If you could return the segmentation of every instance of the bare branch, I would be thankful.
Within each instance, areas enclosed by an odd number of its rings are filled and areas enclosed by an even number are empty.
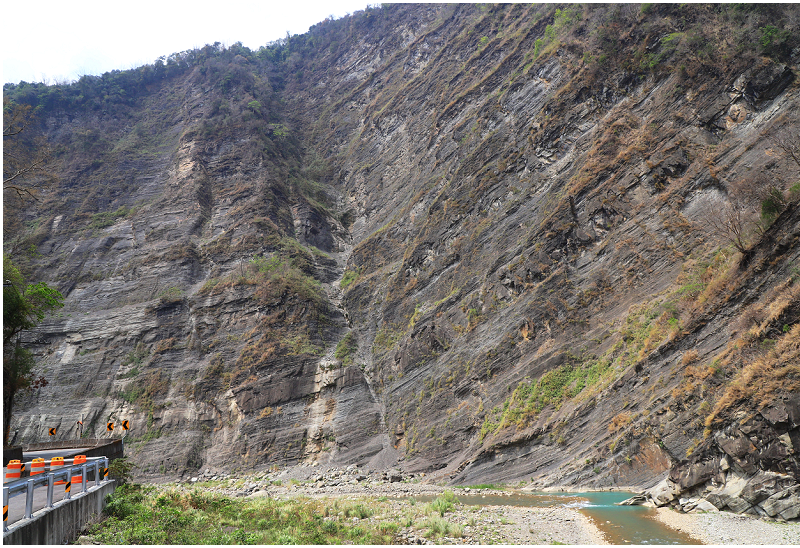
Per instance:
[[[715,238],[732,244],[737,250],[743,254],[747,252],[749,239],[754,230],[758,228],[760,197],[762,190],[759,186],[760,180],[742,181],[736,184],[729,184],[727,200],[723,200],[709,196],[705,198],[702,208],[703,213],[699,223],[701,230]]]
[[[49,184],[56,178],[49,170],[49,163],[51,159],[50,149],[43,137],[30,136],[31,120],[31,109],[29,105],[21,105],[14,103],[5,96],[3,105],[4,109],[3,148],[4,155],[3,164],[3,191],[13,192],[18,199],[31,198],[37,201],[36,192]]]
[[[8,99],[4,97],[4,117],[3,138],[17,135],[23,131],[27,125],[27,117],[30,110],[30,105],[17,105],[13,103]]]
[[[777,135],[773,135],[769,137],[770,141],[787,155],[800,167],[800,132],[796,130],[782,132]]]

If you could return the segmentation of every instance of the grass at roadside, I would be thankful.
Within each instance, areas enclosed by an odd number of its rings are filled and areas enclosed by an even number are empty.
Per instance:
[[[126,484],[117,489],[110,498],[102,521],[92,526],[89,535],[94,542],[102,544],[390,544],[398,542],[397,533],[402,528],[413,528],[428,538],[464,537],[464,527],[459,523],[452,523],[444,516],[461,506],[452,491],[446,491],[428,504],[421,505],[410,499],[398,507],[385,497],[366,499],[333,499],[299,497],[290,499],[260,498],[236,498],[196,488],[189,492],[176,487],[148,487],[135,484]]]
[[[375,514],[374,506],[361,501],[297,499],[281,500],[266,498],[246,499],[232,498],[199,490],[186,493],[175,490],[160,491],[154,488],[128,484],[118,488],[110,498],[106,511],[108,518],[92,527],[90,534],[94,541],[103,544],[327,544],[334,543],[391,544],[400,524],[393,522],[372,522],[364,520]]]

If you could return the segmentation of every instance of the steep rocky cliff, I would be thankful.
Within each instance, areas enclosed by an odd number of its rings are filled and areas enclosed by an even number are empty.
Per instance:
[[[538,487],[662,486],[652,499],[665,504],[692,490],[694,504],[731,478],[780,477],[768,496],[738,510],[795,518],[799,464],[800,283],[797,157],[791,155],[798,128],[798,9],[793,6],[654,6],[392,5],[317,24],[307,33],[253,52],[238,45],[185,52],[136,71],[83,79],[70,87],[6,86],[6,95],[41,106],[42,131],[56,150],[61,182],[7,223],[5,247],[27,258],[30,275],[59,285],[68,305],[25,340],[35,348],[49,385],[20,402],[13,420],[22,440],[40,440],[49,425],[73,437],[75,420],[83,419],[88,436],[101,433],[107,420],[132,420],[128,446],[141,474],[183,475],[201,467],[220,469],[335,463],[406,468],[459,484],[528,480]],[[795,513],[757,504],[785,490]],[[716,221],[740,214],[739,232],[718,231]],[[738,503],[720,496],[710,502],[732,508]]]

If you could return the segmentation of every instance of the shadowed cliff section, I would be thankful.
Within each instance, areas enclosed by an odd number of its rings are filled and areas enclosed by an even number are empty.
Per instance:
[[[21,433],[35,438],[41,416],[61,416],[56,394],[81,387],[93,396],[71,400],[69,413],[135,417],[134,440],[146,473],[177,474],[233,462],[244,468],[307,462],[396,465],[456,483],[531,480],[536,487],[651,487],[668,476],[684,490],[700,489],[719,475],[733,425],[764,417],[758,444],[769,447],[760,463],[725,463],[743,478],[757,469],[797,476],[795,404],[798,301],[796,218],[800,165],[782,145],[798,126],[796,6],[658,6],[397,5],[365,10],[253,52],[238,45],[176,55],[171,73],[144,83],[118,111],[64,100],[44,110],[43,132],[64,151],[62,185],[26,215],[36,222],[5,245],[38,249],[29,268],[66,289],[70,307],[43,327],[38,352],[57,380],[16,411]],[[44,102],[57,92],[20,86],[5,92]],[[782,380],[747,393],[741,389],[758,371]],[[714,219],[739,218],[738,233],[714,230]],[[678,481],[682,470],[710,461],[709,470]],[[187,448],[184,455],[161,457],[176,442]]]

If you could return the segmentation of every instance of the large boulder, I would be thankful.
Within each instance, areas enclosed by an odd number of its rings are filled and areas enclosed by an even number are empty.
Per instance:
[[[778,517],[782,519],[789,520],[797,519],[800,515],[800,485],[795,485],[771,496],[761,504],[761,508],[771,517]]]
[[[720,474],[720,465],[719,460],[712,458],[708,458],[695,462],[687,461],[674,466],[670,472],[669,479],[680,488],[681,491],[685,491],[714,479],[721,479]]]
[[[694,512],[709,512],[714,511],[714,512],[718,511],[717,507],[712,504],[706,500],[701,500],[689,511]]]
[[[776,494],[784,491],[790,487],[796,484],[793,478],[775,473],[767,472],[760,472],[748,480],[747,485],[741,490],[740,497],[753,504],[758,504]]]
[[[771,472],[760,471],[753,475],[745,475],[735,472],[728,473],[725,485],[712,491],[705,496],[705,500],[719,510],[726,509],[736,513],[746,513],[791,519],[796,518],[800,509],[800,498],[798,498],[798,486],[793,478],[789,476]]]
[[[726,479],[726,483],[721,487],[712,491],[706,495],[705,499],[717,508],[721,510],[727,507],[734,511],[740,511],[733,508],[741,508],[748,509],[753,505],[740,497],[742,492],[747,487],[748,481],[748,477],[733,473],[729,473]]]
[[[616,504],[620,505],[645,505],[648,503],[648,499],[647,495],[643,493],[643,494],[634,495],[634,496]]]
[[[790,67],[776,63],[770,63],[757,67],[751,68],[734,81],[734,89],[742,93],[746,101],[754,106],[762,102],[773,99],[786,89],[794,81],[794,74]]]
[[[672,502],[681,491],[680,487],[668,478],[664,479],[646,493],[646,494],[655,505],[660,507]]]

